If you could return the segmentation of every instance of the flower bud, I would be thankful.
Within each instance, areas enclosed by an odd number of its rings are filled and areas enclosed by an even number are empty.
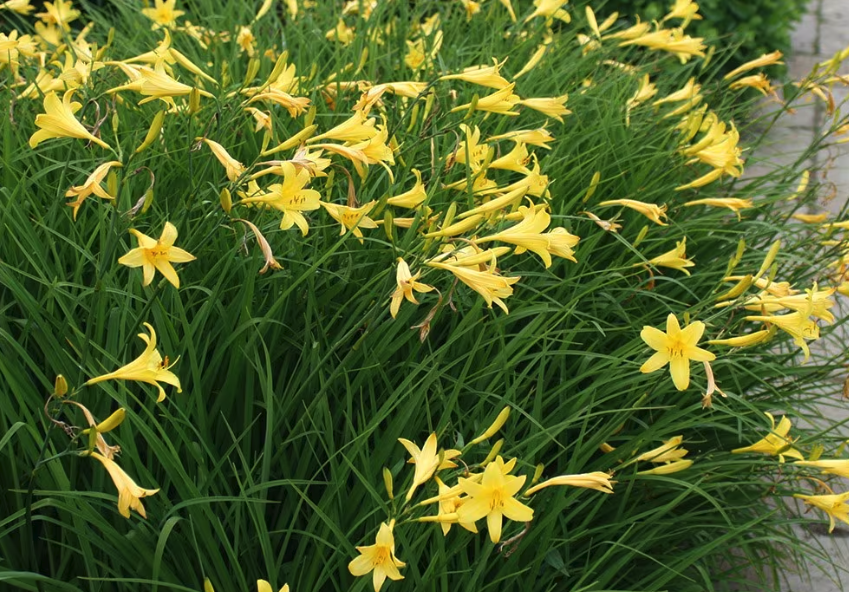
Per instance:
[[[68,385],[66,380],[64,376],[60,374],[56,376],[54,386],[54,396],[63,397],[68,391]]]

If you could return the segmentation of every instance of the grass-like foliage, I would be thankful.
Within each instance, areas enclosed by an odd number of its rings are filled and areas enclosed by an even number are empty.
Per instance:
[[[0,587],[50,591],[265,590],[370,590],[522,590],[623,591],[773,589],[787,565],[818,555],[797,526],[847,519],[847,460],[831,425],[805,428],[841,396],[834,375],[849,359],[833,336],[835,301],[845,292],[842,227],[809,210],[824,190],[804,160],[848,130],[839,114],[794,164],[759,163],[759,143],[779,115],[758,115],[754,89],[774,92],[762,70],[780,59],[772,54],[724,78],[726,54],[684,30],[696,7],[680,0],[664,22],[640,24],[548,0],[287,2],[171,2],[49,3],[35,15],[26,1],[2,4],[0,223]],[[829,98],[841,56],[783,94],[798,109]]]

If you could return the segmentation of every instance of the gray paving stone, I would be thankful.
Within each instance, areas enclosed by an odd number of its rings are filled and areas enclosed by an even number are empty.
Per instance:
[[[818,14],[812,8],[806,15],[804,15],[791,34],[791,39],[794,55],[807,54],[813,54],[817,52],[818,26]]]

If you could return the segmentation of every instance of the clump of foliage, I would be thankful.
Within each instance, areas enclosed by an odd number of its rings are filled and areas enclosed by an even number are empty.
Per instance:
[[[836,430],[804,427],[830,405],[844,405],[833,380],[849,356],[836,342],[836,300],[849,293],[844,222],[812,210],[822,188],[804,160],[849,131],[849,122],[832,109],[830,124],[794,164],[770,167],[740,144],[741,132],[764,128],[746,91],[775,94],[763,70],[781,59],[771,52],[726,74],[704,39],[687,33],[699,7],[679,1],[654,25],[549,0],[286,2],[116,2],[84,13],[62,0],[35,14],[27,0],[0,4],[13,28],[0,33],[4,114],[0,178],[0,379],[0,582],[28,590],[439,590],[732,590],[742,585],[771,591],[790,558],[800,564],[819,553],[793,528],[796,523],[847,521],[849,463]],[[788,107],[804,108],[843,82],[840,55],[788,91]]]
[[[810,0],[700,0],[699,5],[702,18],[692,24],[693,34],[725,44],[736,46],[736,50],[728,59],[730,66],[734,67],[765,53],[776,50],[788,53],[792,51],[790,35],[794,27],[809,8]],[[619,11],[623,14],[638,15],[649,21],[662,18],[668,11],[668,2],[656,0],[609,0],[603,5],[606,11]]]

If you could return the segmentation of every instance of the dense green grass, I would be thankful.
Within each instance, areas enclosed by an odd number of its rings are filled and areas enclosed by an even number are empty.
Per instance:
[[[15,122],[3,125],[0,201],[0,434],[0,583],[29,590],[199,590],[208,576],[219,591],[252,590],[258,577],[302,591],[371,589],[370,578],[353,579],[346,566],[397,507],[387,500],[381,470],[390,468],[399,498],[413,478],[399,436],[421,443],[434,430],[442,446],[461,448],[506,406],[512,407],[502,455],[519,458],[519,474],[532,474],[537,463],[545,464],[545,476],[613,469],[635,453],[682,433],[694,467],[669,476],[636,476],[636,464],[619,470],[613,496],[582,489],[548,489],[535,496],[532,527],[508,558],[488,540],[455,527],[447,538],[432,524],[399,524],[395,534],[405,580],[386,585],[397,590],[727,590],[742,581],[771,590],[782,559],[818,553],[791,526],[820,518],[787,512],[780,495],[810,489],[774,459],[729,454],[768,432],[762,411],[784,411],[794,418],[819,414],[814,404],[835,390],[828,378],[848,360],[841,347],[803,364],[786,334],[744,351],[714,347],[716,381],[729,396],[703,411],[704,372],[695,364],[690,389],[676,392],[666,370],[645,376],[638,371],[650,352],[638,335],[643,325],[662,326],[669,312],[707,322],[709,338],[742,333],[742,310],[712,308],[739,242],[746,241],[737,273],[754,273],[774,240],[782,239],[776,277],[801,289],[825,278],[836,247],[811,256],[819,236],[813,227],[788,222],[790,214],[816,201],[817,183],[794,202],[784,201],[796,188],[804,160],[761,177],[717,182],[697,192],[673,190],[700,175],[677,152],[677,124],[646,105],[635,108],[626,128],[623,105],[637,88],[637,77],[602,63],[606,58],[637,65],[667,94],[699,75],[708,105],[724,119],[753,130],[752,100],[714,79],[725,53],[707,65],[610,43],[584,58],[574,39],[585,21],[576,13],[576,27],[559,27],[549,55],[516,86],[522,97],[570,94],[566,124],[548,124],[556,140],[551,151],[535,150],[550,181],[553,222],[580,236],[576,263],[558,259],[548,271],[530,254],[499,259],[502,274],[522,277],[504,315],[448,276],[421,264],[437,251],[414,230],[368,230],[362,245],[321,210],[310,214],[310,235],[278,230],[279,213],[235,206],[230,217],[218,205],[225,172],[207,149],[193,150],[194,138],[206,133],[247,166],[260,162],[261,139],[237,97],[249,62],[234,43],[212,43],[207,51],[177,32],[173,45],[219,80],[230,77],[197,114],[168,116],[162,138],[122,169],[117,204],[89,198],[74,223],[63,193],[111,155],[76,140],[50,140],[34,151],[25,146],[42,101],[2,99]],[[401,64],[412,23],[439,10],[445,39],[434,70],[423,79],[509,56],[505,71],[518,72],[545,33],[541,20],[529,23],[525,40],[499,3],[491,1],[468,24],[459,2],[380,3],[369,21],[348,17],[360,32],[394,21],[382,47],[360,34],[346,48],[322,38],[338,19],[333,10],[307,11],[293,23],[273,12],[253,27],[260,55],[268,46],[287,50],[300,75],[316,74],[308,87],[320,131],[345,120],[360,93],[341,93],[333,112],[316,86],[329,78],[386,82],[413,78]],[[134,359],[144,346],[134,335],[151,322],[184,387],[157,405],[153,386],[112,381],[81,388],[76,396],[101,420],[122,405],[129,417],[109,438],[124,449],[118,462],[141,486],[162,489],[144,501],[149,519],[120,517],[109,476],[43,414],[57,373],[75,387]],[[458,82],[436,82],[433,116],[413,118],[413,102],[386,97],[387,124],[399,140],[394,181],[377,165],[353,185],[360,204],[409,189],[412,166],[423,171],[434,211],[457,199],[460,212],[473,204],[472,196],[438,188],[467,174],[457,166],[446,174],[444,160],[455,148],[464,114],[448,110],[488,91]],[[157,237],[167,219],[181,231],[178,243],[198,258],[179,267],[179,291],[161,278],[142,288],[141,271],[116,264],[134,244],[129,227]],[[131,1],[116,1],[104,8],[87,7],[95,26],[88,39],[102,41],[114,26],[113,60],[140,54],[160,42]],[[387,310],[399,255],[446,295],[423,342],[415,329],[438,300],[425,294],[420,308],[405,303],[395,321]],[[124,93],[116,132],[107,119],[101,136],[128,159],[161,105],[135,106],[139,95]],[[615,215],[597,202],[620,197],[669,204],[670,225],[652,226],[638,244],[646,218],[626,210],[620,213],[621,235],[606,233],[580,212]],[[233,23],[250,23],[256,6],[198,1],[182,3],[190,21],[235,34]],[[686,237],[694,275],[635,267]],[[465,122],[479,125],[485,136],[544,124],[544,116],[526,109],[516,120],[476,112]],[[263,261],[252,236],[233,217],[252,219],[267,237],[284,270],[257,275]],[[680,206],[686,199],[729,196],[756,199],[741,221],[726,210]],[[107,108],[106,90],[126,81],[118,69],[105,67],[79,95]],[[344,202],[348,179],[336,168],[332,178],[313,181],[325,201]],[[838,433],[797,430],[803,451],[820,442],[833,452]],[[144,166],[155,173],[154,202],[144,214],[126,215],[151,183]],[[301,130],[302,123],[275,109],[276,133],[280,141]],[[463,455],[469,465],[481,462],[489,450],[485,443]],[[583,198],[596,170],[602,180],[590,201]],[[359,72],[344,71],[367,50],[368,58]],[[263,58],[256,84],[267,76],[274,63]],[[82,417],[64,410],[61,418],[82,425]],[[521,526],[507,523],[505,538],[519,533]],[[598,452],[603,441],[619,448],[610,454]],[[533,8],[517,0],[519,19]],[[31,79],[38,69],[26,64],[21,72]]]

